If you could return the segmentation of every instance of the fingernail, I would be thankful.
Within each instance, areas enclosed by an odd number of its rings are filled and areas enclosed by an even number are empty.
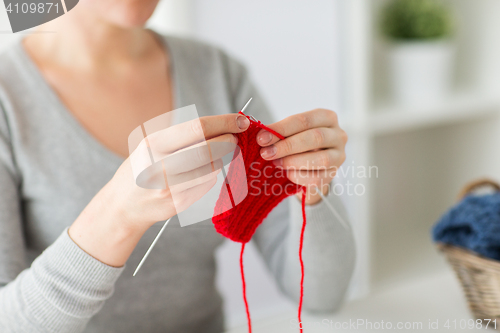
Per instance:
[[[272,161],[275,166],[277,167],[281,167],[283,166],[283,162],[281,158],[279,159],[277,159]]]
[[[271,142],[272,138],[273,137],[271,133],[266,131],[263,131],[263,132],[259,134],[258,141],[259,144],[269,144],[267,143]]]
[[[269,147],[263,148],[262,152],[261,154],[262,158],[267,159],[271,158],[276,155],[277,151],[277,149],[275,146],[271,146]]]
[[[248,128],[249,124],[250,126],[250,121],[244,116],[238,116],[237,119],[237,124],[238,128],[243,130]]]

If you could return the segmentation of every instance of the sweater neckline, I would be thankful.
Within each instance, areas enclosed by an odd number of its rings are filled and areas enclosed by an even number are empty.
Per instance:
[[[125,159],[107,147],[91,134],[78,120],[65,105],[55,91],[46,80],[38,67],[26,51],[22,44],[22,40],[18,40],[15,48],[23,66],[33,80],[37,90],[42,90],[42,95],[64,121],[73,131],[78,138],[84,141],[88,146],[101,156],[110,162],[119,165],[123,163]],[[171,83],[173,100],[173,110],[178,109],[182,104],[179,99],[181,94],[179,89],[181,82],[177,68],[178,64],[175,49],[168,36],[158,34],[157,32],[150,30],[158,40],[169,56],[169,71],[171,78]]]

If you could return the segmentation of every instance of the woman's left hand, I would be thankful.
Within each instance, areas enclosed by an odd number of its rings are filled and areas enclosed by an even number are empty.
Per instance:
[[[284,136],[284,141],[265,130],[261,130],[257,136],[257,143],[262,146],[261,155],[265,160],[272,160],[276,166],[287,169],[288,178],[293,182],[307,187],[306,204],[311,205],[319,202],[321,198],[315,186],[324,194],[328,193],[329,185],[335,176],[338,169],[346,159],[345,148],[348,138],[346,133],[339,127],[336,112],[324,109],[314,110],[291,116],[268,127]],[[302,193],[296,194],[300,198]]]

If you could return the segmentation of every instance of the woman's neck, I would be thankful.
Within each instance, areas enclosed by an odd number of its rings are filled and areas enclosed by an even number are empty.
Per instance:
[[[117,71],[125,70],[138,63],[143,61],[158,52],[159,46],[153,34],[149,31],[141,27],[129,28],[123,28],[103,21],[91,15],[81,15],[84,13],[73,11],[42,26],[38,30],[52,32],[31,35],[24,40],[24,45],[31,54],[41,62],[78,71],[96,70]]]

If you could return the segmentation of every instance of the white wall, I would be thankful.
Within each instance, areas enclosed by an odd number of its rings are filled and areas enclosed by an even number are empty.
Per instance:
[[[255,81],[278,118],[280,119],[292,114],[320,107],[339,110],[339,68],[336,33],[336,14],[335,1],[327,0],[304,1],[300,0],[197,0],[195,8],[195,32],[197,36],[219,44],[245,62],[251,71]]]
[[[149,26],[155,30],[171,34],[182,35],[192,35],[194,32],[194,12],[195,0],[160,0],[157,8],[154,14],[149,21]]]

